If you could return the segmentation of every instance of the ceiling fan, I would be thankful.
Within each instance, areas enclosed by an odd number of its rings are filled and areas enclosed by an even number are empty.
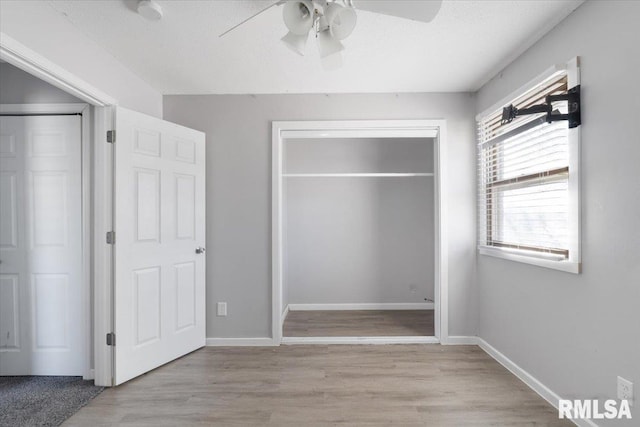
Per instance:
[[[224,36],[272,7],[283,5],[283,17],[284,23],[289,31],[281,40],[287,46],[295,52],[301,55],[305,55],[305,48],[310,34],[315,34],[319,52],[324,64],[331,62],[335,64],[341,64],[341,57],[340,52],[345,48],[341,42],[351,34],[355,28],[357,19],[356,9],[428,23],[437,15],[443,0],[278,0],[224,32],[219,37]]]

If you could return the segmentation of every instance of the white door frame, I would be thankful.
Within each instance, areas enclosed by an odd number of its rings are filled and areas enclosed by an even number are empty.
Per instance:
[[[348,121],[273,121],[272,126],[272,345],[297,342],[330,344],[337,343],[409,343],[413,342],[446,344],[448,340],[448,271],[447,218],[446,181],[446,120],[350,120]],[[435,142],[434,158],[435,232],[436,255],[435,266],[435,337],[347,337],[295,340],[282,339],[283,309],[283,251],[284,247],[283,234],[283,144],[284,138],[301,138],[375,137],[399,137],[434,138]]]
[[[81,298],[82,304],[81,317],[83,324],[83,379],[94,379],[91,356],[92,341],[91,336],[91,253],[91,172],[91,113],[89,104],[79,104],[69,103],[67,104],[0,104],[0,114],[30,115],[47,114],[81,114],[81,207],[82,211],[81,215],[82,221],[81,227],[82,249],[82,294]]]
[[[85,140],[90,144],[91,150],[83,150],[83,181],[86,173],[92,180],[93,187],[83,187],[83,199],[89,201],[92,193],[93,211],[83,208],[83,220],[89,214],[89,220],[84,223],[83,236],[93,237],[93,251],[85,251],[85,262],[93,256],[93,270],[92,274],[94,297],[93,316],[94,380],[96,385],[108,386],[112,385],[112,348],[105,345],[105,334],[112,331],[112,307],[111,303],[112,287],[112,247],[104,241],[105,232],[112,230],[113,161],[111,144],[106,143],[106,130],[111,129],[113,117],[111,106],[117,105],[117,100],[12,38],[4,33],[0,32],[0,59],[68,93],[95,107],[93,111],[93,133],[88,121],[85,126],[83,114],[83,145]],[[89,229],[90,219],[93,219],[93,230]],[[87,156],[93,151],[93,163]],[[91,376],[91,371],[86,371],[86,377]],[[84,163],[92,168],[87,167],[85,172]],[[90,339],[86,345],[91,346]]]

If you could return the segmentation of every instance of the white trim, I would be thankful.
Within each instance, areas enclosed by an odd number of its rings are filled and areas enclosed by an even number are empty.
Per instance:
[[[370,177],[433,177],[435,173],[286,173],[282,175],[285,178],[302,178],[331,177],[352,177],[356,178],[365,177],[363,178]]]
[[[93,379],[94,375],[92,355],[93,339],[92,323],[91,319],[92,315],[92,303],[91,299],[92,291],[92,261],[91,257],[92,231],[91,225],[92,203],[91,195],[92,183],[92,173],[91,160],[92,142],[91,107],[86,103],[80,112],[82,115],[81,124],[82,128],[81,157],[82,207],[82,262],[83,266],[82,279],[84,281],[82,297],[85,323],[83,327],[85,339],[85,360],[84,379]]]
[[[281,343],[285,345],[301,344],[334,345],[348,344],[349,345],[377,345],[400,344],[440,344],[438,338],[431,336],[386,336],[374,337],[368,336],[366,337],[282,337]]]
[[[277,346],[277,345],[272,338],[265,338],[259,337],[261,338],[206,338],[206,346],[211,347],[221,347],[246,346]]]
[[[272,121],[272,338],[277,345],[281,342],[282,338],[283,270],[283,195],[283,145],[285,136],[300,138],[329,138],[338,135],[348,135],[355,138],[359,135],[397,137],[435,138],[434,170],[435,178],[434,186],[435,202],[435,244],[436,248],[435,273],[435,336],[440,342],[446,343],[448,335],[448,256],[447,228],[446,170],[446,120],[374,120],[318,121]]]
[[[88,104],[82,103],[58,103],[54,104],[0,104],[0,113],[5,114],[75,114],[73,113],[83,114],[88,107]]]
[[[580,263],[573,262],[568,260],[558,260],[548,259],[536,256],[529,256],[514,252],[516,250],[509,251],[508,249],[487,247],[488,246],[478,246],[478,253],[481,255],[490,256],[537,266],[576,274],[580,274],[581,267]]]
[[[282,268],[284,259],[283,254],[283,220],[282,197],[283,172],[282,163],[282,151],[283,139],[281,133],[283,127],[277,122],[273,122],[272,125],[272,287],[272,338],[278,345],[282,340],[283,322],[280,317],[282,312],[283,296],[282,292],[283,284]]]
[[[349,310],[434,310],[434,303],[342,303],[330,304],[289,304],[284,311],[326,311]]]
[[[581,163],[580,145],[581,131],[582,125],[568,130],[569,168],[568,190],[569,196],[568,211],[569,219],[569,261],[573,263],[578,267],[576,273],[580,273],[582,260],[581,253]],[[567,73],[568,87],[570,88],[580,84],[580,76],[579,57],[575,57],[567,63]]]
[[[413,127],[404,125],[403,120],[384,120],[385,124],[374,128],[370,128],[372,121],[355,121],[348,121],[353,123],[353,127],[347,128],[339,128],[329,129],[317,124],[322,122],[278,122],[288,126],[292,124],[296,125],[300,124],[300,128],[283,129],[282,138],[287,140],[287,143],[300,143],[307,139],[340,138],[410,138],[430,139],[437,137],[437,130],[431,129],[426,131],[419,124]]]
[[[286,305],[282,313],[281,320],[281,325],[284,325],[284,323],[288,314],[290,310],[290,305]]]
[[[113,348],[106,345],[106,334],[113,331],[112,301],[113,255],[113,246],[106,244],[105,237],[107,231],[111,231],[113,227],[113,145],[106,142],[106,131],[112,128],[114,115],[111,107],[95,107],[94,112],[94,144],[93,149],[94,184],[93,191],[94,243],[93,247],[94,267],[94,355],[95,385],[111,386],[113,377]]]
[[[64,91],[94,106],[98,106],[115,105],[117,101],[88,83],[20,43],[16,40],[4,33],[0,31],[0,59],[7,62]]]
[[[81,114],[81,220],[82,272],[81,297],[82,305],[81,309],[83,349],[83,369],[83,379],[93,379],[94,373],[92,366],[93,362],[92,358],[91,301],[91,235],[91,156],[91,107],[84,103],[57,103],[55,104],[0,104],[0,114]]]
[[[449,335],[448,322],[449,307],[448,302],[448,221],[448,211],[446,179],[447,174],[445,168],[447,164],[447,131],[446,122],[442,121],[438,127],[439,132],[435,142],[434,163],[435,181],[434,186],[435,204],[434,208],[435,228],[435,246],[436,250],[435,271],[435,287],[434,291],[435,307],[434,325],[435,335],[442,344],[447,344]]]
[[[447,340],[446,345],[478,345],[479,341],[479,337],[475,336],[449,336]]]
[[[478,338],[478,344],[481,349],[512,373],[554,407],[558,410],[559,402],[562,398],[546,386],[491,345],[482,338]],[[598,427],[592,420],[583,420],[572,420],[577,426],[592,427]]]

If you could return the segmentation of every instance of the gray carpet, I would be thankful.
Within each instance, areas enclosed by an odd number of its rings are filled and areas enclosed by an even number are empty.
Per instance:
[[[0,377],[0,426],[9,426],[13,427],[26,426],[58,426],[100,393],[104,388],[94,386],[92,381],[84,381],[81,377],[31,376],[21,377]]]

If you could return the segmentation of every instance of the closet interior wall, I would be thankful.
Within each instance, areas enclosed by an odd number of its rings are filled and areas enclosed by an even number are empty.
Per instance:
[[[283,307],[293,304],[348,304],[425,303],[434,301],[434,140],[427,138],[306,138],[284,140],[283,162],[284,224],[284,247]]]

